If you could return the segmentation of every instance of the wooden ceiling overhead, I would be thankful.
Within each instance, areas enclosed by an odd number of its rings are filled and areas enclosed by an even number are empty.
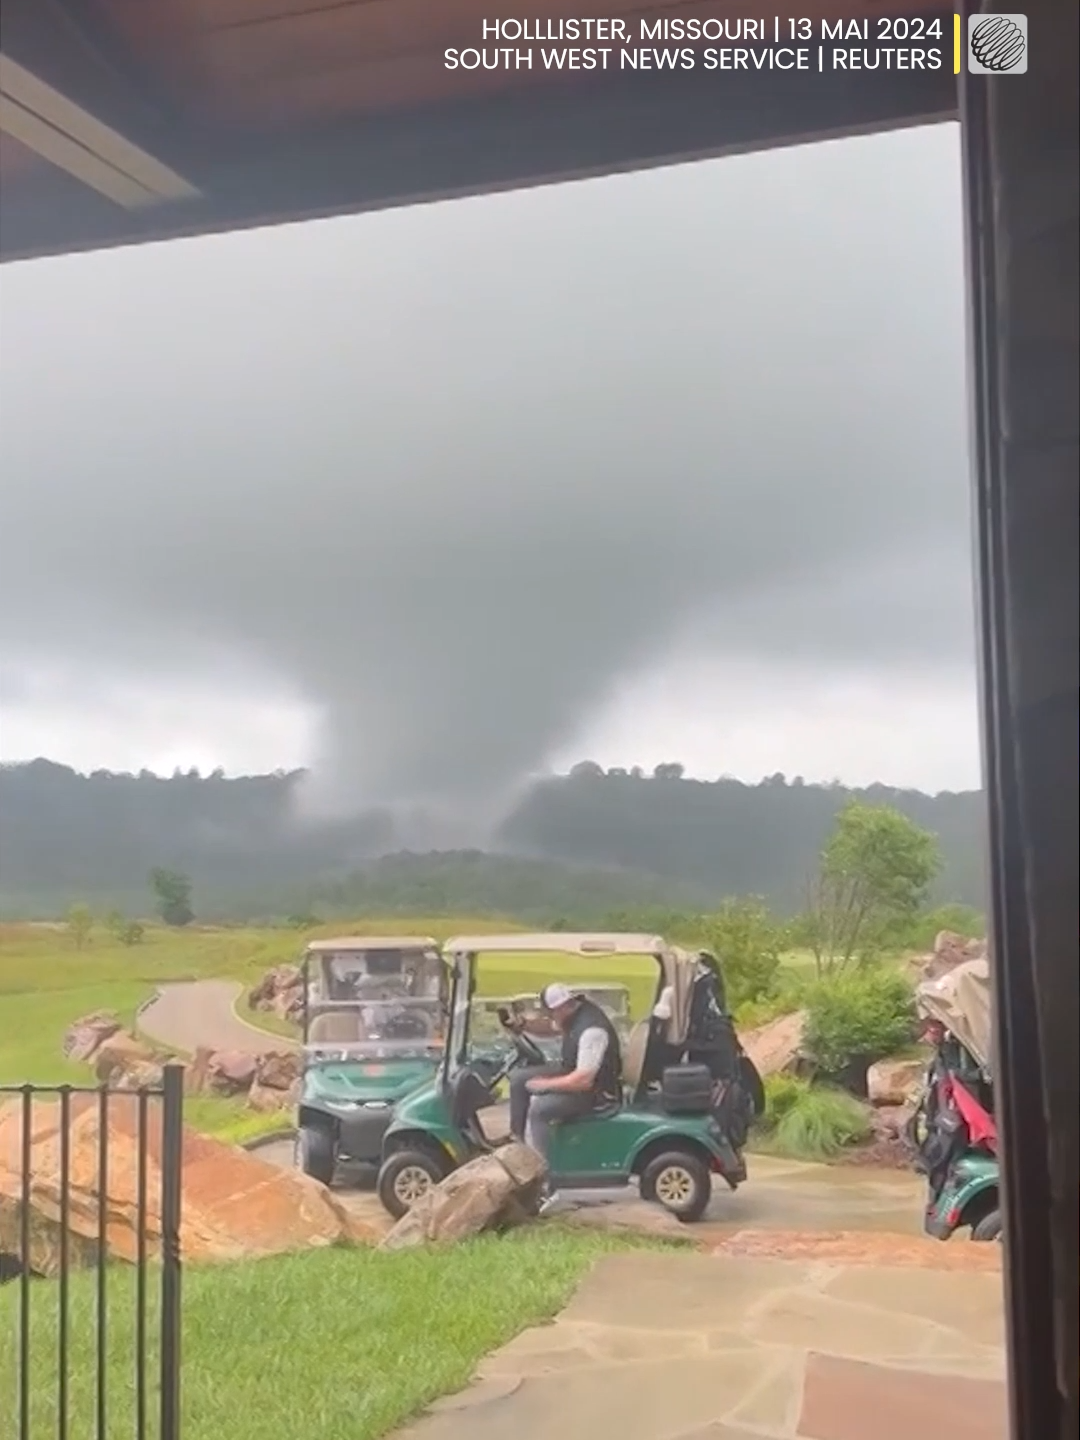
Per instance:
[[[858,75],[688,74],[545,70],[535,46],[533,67],[446,68],[446,50],[485,47],[483,24],[494,13],[480,0],[12,0],[4,0],[0,77],[0,258],[299,217],[585,173],[950,116],[956,107],[952,74],[907,71]],[[774,4],[593,0],[588,17],[623,22],[638,46],[642,20],[773,20]],[[804,0],[797,13],[811,20],[880,14],[876,0]],[[582,13],[570,0],[540,0],[528,7],[528,21],[555,26]],[[73,178],[86,192],[81,220],[70,197]],[[938,14],[929,0],[909,0],[914,11]],[[488,50],[511,42],[487,37]]]

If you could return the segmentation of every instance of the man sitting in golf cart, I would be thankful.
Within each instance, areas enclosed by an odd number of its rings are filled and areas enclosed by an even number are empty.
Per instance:
[[[522,1067],[512,1072],[510,1088],[510,1131],[518,1140],[525,1140],[547,1160],[549,1156],[551,1124],[580,1118],[606,1105],[618,1103],[621,1095],[622,1067],[620,1044],[615,1027],[600,1006],[560,982],[545,986],[540,995],[541,1003],[557,1025],[562,1037],[560,1061],[550,1065]]]

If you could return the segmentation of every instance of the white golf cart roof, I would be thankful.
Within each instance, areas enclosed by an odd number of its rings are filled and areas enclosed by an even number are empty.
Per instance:
[[[661,937],[654,935],[610,933],[555,933],[459,936],[449,940],[443,945],[444,953],[453,954],[504,952],[539,952],[578,955],[589,958],[601,955],[671,955],[679,952]]]
[[[345,951],[393,950],[436,950],[440,947],[432,937],[400,936],[353,936],[322,938],[309,941],[305,947],[306,953],[321,954]]]
[[[980,1065],[989,1069],[992,1061],[992,988],[989,962],[985,956],[965,961],[941,977],[924,981],[916,987],[916,1005],[920,1014],[941,1023],[961,1042]]]
[[[557,932],[553,933],[457,936],[443,945],[443,954],[456,965],[469,955],[528,953],[567,956],[586,962],[631,957],[652,957],[658,960],[663,979],[661,983],[670,991],[671,1013],[666,1025],[669,1041],[678,1042],[684,1039],[689,1019],[691,993],[698,964],[697,954],[671,944],[660,935],[639,933],[595,932],[576,933]]]

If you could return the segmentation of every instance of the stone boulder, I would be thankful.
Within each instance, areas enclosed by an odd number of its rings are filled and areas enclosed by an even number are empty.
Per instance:
[[[284,1090],[262,1084],[257,1078],[248,1092],[246,1102],[248,1108],[258,1113],[272,1114],[279,1111],[284,1114],[295,1109],[299,1101],[300,1085],[299,1079],[288,1088]]]
[[[214,1053],[209,1047],[199,1046],[185,1067],[184,1074],[184,1094],[195,1095],[205,1093],[209,1087],[209,1066]]]
[[[923,1085],[927,1067],[925,1059],[885,1059],[870,1066],[867,1073],[867,1095],[872,1106],[901,1106],[914,1103]]]
[[[80,1018],[68,1027],[63,1038],[62,1049],[65,1058],[78,1063],[86,1064],[91,1062],[103,1043],[123,1029],[115,1013],[104,1011],[97,1011]]]
[[[248,996],[249,1008],[268,1012],[293,1023],[299,1023],[303,1008],[303,977],[301,969],[294,965],[284,964],[275,967],[266,973],[250,990]]]
[[[914,1113],[914,1107],[911,1103],[876,1107],[871,1113],[871,1138],[867,1144],[859,1147],[859,1159],[864,1163],[884,1168],[908,1168],[913,1163],[914,1155],[906,1136],[906,1129]]]
[[[253,1083],[265,1088],[285,1092],[291,1091],[301,1077],[302,1059],[298,1051],[269,1051],[256,1057]]]
[[[932,953],[921,960],[918,967],[923,978],[934,979],[950,972],[966,961],[987,955],[987,941],[966,938],[954,932],[942,931],[936,936]]]
[[[542,1158],[528,1146],[514,1142],[466,1163],[425,1195],[401,1218],[382,1242],[381,1248],[394,1250],[432,1243],[456,1242],[487,1231],[506,1229],[534,1217],[546,1169]]]
[[[148,1073],[148,1067],[158,1067],[159,1078],[162,1058],[153,1047],[141,1039],[119,1029],[100,1044],[94,1053],[92,1062],[95,1076],[100,1083],[122,1088],[132,1088],[132,1077]],[[150,1084],[158,1083],[151,1079]]]
[[[245,1094],[249,1091],[256,1075],[258,1059],[252,1054],[241,1051],[222,1050],[213,1052],[206,1063],[206,1088],[212,1093],[227,1097]]]
[[[186,1261],[227,1261],[333,1245],[378,1243],[382,1230],[351,1214],[325,1187],[301,1173],[268,1163],[256,1155],[184,1129],[183,1142],[181,1257]],[[57,1274],[60,1206],[60,1106],[55,1100],[34,1103],[31,1120],[30,1269],[45,1276]],[[137,1208],[138,1107],[134,1096],[111,1096],[108,1111],[107,1247],[112,1258],[130,1262],[136,1258]],[[76,1095],[71,1099],[69,1194],[69,1248],[72,1265],[95,1263],[98,1226],[98,1171],[99,1116],[96,1096]],[[0,1107],[0,1253],[20,1254],[21,1154],[21,1102]],[[149,1109],[147,1238],[153,1254],[161,1241],[161,1106],[154,1102]]]
[[[270,1007],[271,1012],[279,1019],[298,1026],[302,1023],[303,1001],[299,991],[284,991],[275,996]]]
[[[807,1020],[806,1011],[797,1011],[778,1018],[739,1036],[745,1051],[763,1078],[797,1068],[800,1060]]]
[[[136,1061],[121,1071],[115,1073],[111,1081],[112,1088],[122,1091],[133,1091],[141,1089],[151,1090],[160,1088],[163,1078],[164,1062],[157,1060]]]

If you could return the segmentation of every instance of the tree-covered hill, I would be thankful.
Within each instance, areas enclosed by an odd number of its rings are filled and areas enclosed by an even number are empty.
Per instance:
[[[719,902],[725,895],[759,893],[781,912],[801,909],[805,884],[837,811],[849,797],[893,805],[939,837],[944,864],[937,896],[983,907],[983,803],[979,793],[928,795],[876,786],[860,792],[773,777],[753,786],[726,779],[710,782],[685,779],[678,765],[659,767],[653,776],[580,764],[570,774],[541,781],[526,793],[483,855],[474,851],[400,857],[390,817],[375,812],[348,822],[315,825],[298,821],[296,799],[302,771],[233,779],[221,775],[79,774],[67,767],[38,760],[0,768],[0,907],[5,915],[49,916],[77,899],[137,912],[147,906],[146,876],[153,865],[178,869],[191,877],[202,914],[282,913],[312,905],[422,913],[438,910],[533,915],[578,914],[590,895],[604,913],[629,907]]]

